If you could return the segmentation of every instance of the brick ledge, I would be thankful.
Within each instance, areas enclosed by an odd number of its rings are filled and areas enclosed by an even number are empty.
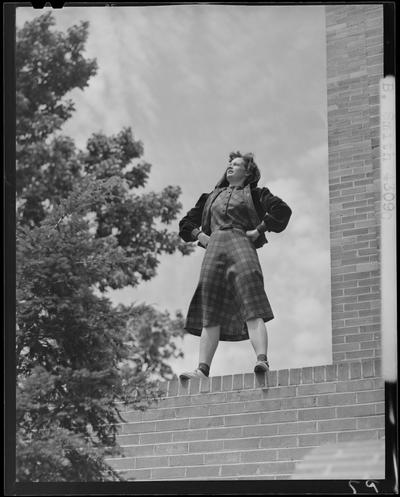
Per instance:
[[[286,386],[351,380],[381,377],[381,358],[369,358],[352,361],[345,361],[326,365],[278,370],[272,370],[265,374],[246,373],[212,377],[204,379],[193,379],[183,382],[177,379],[166,382],[160,382],[160,388],[167,397],[214,392],[229,391],[269,387]]]

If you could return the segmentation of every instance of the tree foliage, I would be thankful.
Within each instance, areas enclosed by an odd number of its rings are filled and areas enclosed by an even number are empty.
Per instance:
[[[55,31],[53,14],[47,13],[25,24],[17,33],[16,45],[17,93],[17,347],[17,480],[22,481],[106,481],[120,478],[107,462],[107,457],[118,452],[117,424],[123,421],[121,406],[128,401],[137,409],[144,409],[159,395],[156,380],[174,377],[167,359],[182,355],[173,339],[182,335],[182,314],[173,317],[148,305],[114,306],[107,295],[108,290],[134,286],[155,276],[161,254],[171,254],[178,250],[185,256],[194,248],[183,244],[176,233],[168,229],[181,209],[179,187],[170,185],[159,192],[140,191],[147,183],[152,166],[143,159],[144,150],[142,142],[135,139],[129,126],[112,136],[96,132],[88,139],[86,150],[78,150],[72,139],[62,134],[62,126],[74,111],[74,104],[67,96],[72,89],[85,89],[97,68],[96,61],[85,58],[83,53],[88,34],[88,22],[73,26],[64,33]]]

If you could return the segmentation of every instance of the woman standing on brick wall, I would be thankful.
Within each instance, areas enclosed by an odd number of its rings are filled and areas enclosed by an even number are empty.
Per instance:
[[[186,242],[197,241],[206,251],[202,264],[199,281],[189,307],[185,328],[191,334],[200,336],[199,365],[195,371],[185,372],[180,375],[181,379],[208,376],[211,363],[219,341],[238,341],[250,339],[257,356],[254,372],[266,372],[269,368],[267,357],[268,338],[265,323],[274,317],[264,288],[262,271],[256,250],[266,243],[265,231],[281,232],[286,228],[292,212],[288,205],[278,197],[273,195],[267,187],[261,188],[257,187],[260,176],[259,168],[254,161],[253,154],[243,155],[239,152],[231,152],[228,165],[221,179],[211,193],[202,194],[194,207],[179,222],[179,235]]]

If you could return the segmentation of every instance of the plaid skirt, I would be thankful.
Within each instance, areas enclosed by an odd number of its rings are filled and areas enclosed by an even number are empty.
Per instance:
[[[257,253],[253,243],[241,229],[234,228],[227,230],[215,230],[211,235],[202,264],[199,282],[190,304],[184,328],[191,334],[200,336],[203,327],[221,325],[220,340],[225,341],[239,341],[249,339],[246,320],[257,318],[261,318],[266,322],[274,318],[270,304],[264,289],[263,276]]]

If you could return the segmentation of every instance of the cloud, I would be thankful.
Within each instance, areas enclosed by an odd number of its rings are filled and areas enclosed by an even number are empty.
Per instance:
[[[169,184],[182,186],[182,215],[192,207],[202,192],[209,192],[221,175],[230,150],[253,151],[262,172],[261,184],[292,206],[293,215],[288,228],[282,233],[267,233],[269,243],[258,251],[264,274],[266,290],[276,317],[267,324],[270,341],[271,367],[275,369],[329,363],[331,359],[329,216],[327,157],[325,21],[323,6],[301,6],[173,5],[163,6],[96,8],[66,8],[55,12],[58,29],[65,29],[82,18],[90,21],[87,56],[98,58],[99,70],[84,92],[73,92],[77,112],[64,128],[82,147],[92,132],[102,129],[106,133],[116,133],[124,126],[132,126],[135,135],[144,142],[145,157],[153,166],[148,187],[157,191]],[[198,248],[194,254],[184,258],[178,254],[161,256],[157,277],[135,289],[129,288],[112,294],[114,301],[143,301],[155,304],[161,309],[186,311],[198,278],[204,251]],[[254,353],[249,343],[220,343],[211,374],[227,374],[252,371]],[[185,360],[172,362],[178,370],[197,366],[199,338],[188,336],[184,339]],[[19,23],[39,13],[30,8],[17,9]],[[177,221],[170,228],[178,230]]]

